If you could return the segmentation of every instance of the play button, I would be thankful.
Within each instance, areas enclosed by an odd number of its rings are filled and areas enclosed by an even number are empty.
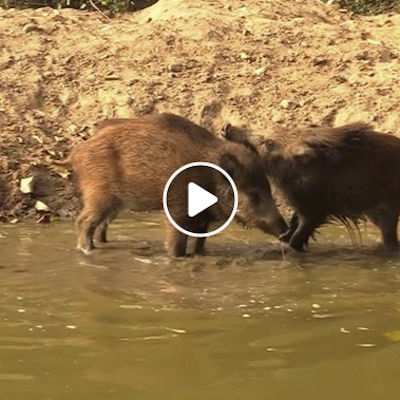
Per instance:
[[[236,185],[230,175],[219,166],[208,162],[193,162],[178,168],[169,178],[164,188],[163,197],[163,207],[168,220],[174,228],[186,235],[198,238],[209,237],[221,232],[232,222],[238,207],[238,198]],[[210,230],[209,223],[212,222],[214,230]]]
[[[197,215],[206,209],[212,206],[218,202],[218,198],[217,197],[193,182],[190,182],[188,186],[188,216],[193,217]]]

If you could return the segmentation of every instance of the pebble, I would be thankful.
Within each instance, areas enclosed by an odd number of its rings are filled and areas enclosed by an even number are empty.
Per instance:
[[[178,64],[178,63],[176,64],[171,64],[168,68],[170,72],[178,73],[183,71],[184,67],[183,64]]]
[[[284,116],[278,111],[274,111],[272,114],[272,119],[271,117],[272,122],[277,123],[282,123],[284,120]]]
[[[267,69],[267,67],[262,67],[260,68],[259,68],[254,71],[254,75],[259,76],[260,76],[264,75]]]
[[[284,109],[292,109],[297,107],[298,105],[297,103],[291,100],[285,100],[287,99],[280,101],[280,107]]]
[[[24,26],[22,29],[23,33],[38,32],[43,32],[44,30],[43,28],[33,23],[29,23],[25,25]]]

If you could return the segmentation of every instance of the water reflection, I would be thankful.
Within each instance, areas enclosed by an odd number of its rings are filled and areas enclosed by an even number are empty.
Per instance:
[[[400,334],[400,257],[387,257],[375,250],[378,237],[370,227],[363,235],[363,244],[352,245],[344,228],[326,229],[309,254],[283,257],[278,244],[261,233],[232,227],[223,235],[208,242],[208,256],[171,260],[164,254],[162,225],[159,216],[148,215],[118,222],[110,230],[111,241],[87,258],[76,251],[74,229],[71,223],[52,224],[47,226],[30,225],[0,226],[2,288],[0,292],[0,378],[3,397],[8,399],[110,399],[180,399],[305,398],[351,398],[373,399],[396,396]]]

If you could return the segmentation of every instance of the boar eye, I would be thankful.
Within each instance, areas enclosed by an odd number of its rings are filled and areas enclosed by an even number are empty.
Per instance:
[[[271,151],[275,146],[275,142],[271,139],[267,139],[264,141],[264,145],[266,149],[266,150]]]

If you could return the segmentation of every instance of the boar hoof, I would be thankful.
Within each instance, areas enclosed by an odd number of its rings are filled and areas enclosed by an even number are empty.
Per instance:
[[[305,253],[306,251],[305,245],[304,244],[297,246],[281,240],[280,244],[285,253],[294,254]]]
[[[169,256],[172,258],[180,258],[187,257],[187,255],[183,253],[169,253]]]
[[[187,256],[186,252],[186,248],[182,248],[176,247],[168,248],[167,246],[167,251],[169,256],[173,258],[181,258]]]
[[[296,245],[290,244],[290,248],[299,253],[303,253],[307,251],[304,243],[303,243],[299,245],[295,244]]]

